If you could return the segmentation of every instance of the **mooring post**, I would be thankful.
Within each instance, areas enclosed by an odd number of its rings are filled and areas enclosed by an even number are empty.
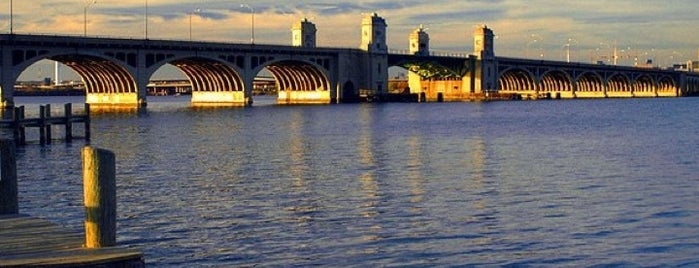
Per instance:
[[[51,112],[51,105],[46,103],[45,108],[45,119],[44,124],[46,135],[46,143],[51,145],[52,141],[52,127],[50,122]]]
[[[85,225],[85,232],[86,236],[85,247],[90,248],[96,248],[112,246],[116,246],[116,190],[115,167],[115,155],[110,151],[89,146],[85,146],[82,150],[84,183],[84,202],[86,214]]]
[[[46,107],[44,105],[40,105],[39,110],[39,127],[38,125],[39,131],[39,136],[41,146],[46,144],[46,134],[45,121],[46,123],[45,114],[46,116],[45,111]]]
[[[72,141],[72,103],[66,103],[64,106],[65,125],[65,139],[68,143]]]
[[[0,215],[9,214],[15,214],[19,213],[18,204],[18,191],[16,171],[16,162],[15,153],[16,147],[14,141],[1,139],[0,142]]]
[[[22,125],[22,122],[25,118],[25,107],[21,105],[18,109],[17,118],[18,116],[17,123],[18,121],[17,129],[18,127],[19,138],[18,145],[25,145],[26,143],[26,131],[25,133],[26,128]]]
[[[20,115],[19,117],[20,112],[20,108],[18,107],[14,107],[13,112],[13,137],[16,144],[20,144]]]
[[[89,103],[85,103],[84,107],[85,112],[84,129],[85,139],[86,141],[90,141],[90,105]]]

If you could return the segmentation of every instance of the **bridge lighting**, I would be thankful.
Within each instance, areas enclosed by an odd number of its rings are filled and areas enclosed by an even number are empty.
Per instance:
[[[86,0],[84,8],[84,36],[87,36],[87,10],[93,5],[97,3],[97,1],[95,0]]]
[[[530,45],[535,43],[539,43],[540,50],[541,52],[539,56],[543,58],[544,55],[543,50],[543,39],[540,35],[536,34],[532,34],[530,35],[531,41],[527,43],[525,55],[526,58],[529,58],[529,49]]]
[[[255,12],[254,8],[246,4],[241,4],[240,7],[243,8],[248,8],[251,12],[251,44],[254,44],[255,34],[254,28],[255,22],[254,15],[255,17]]]

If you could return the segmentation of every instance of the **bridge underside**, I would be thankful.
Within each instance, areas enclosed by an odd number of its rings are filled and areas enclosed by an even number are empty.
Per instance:
[[[400,55],[392,55],[389,59],[389,65],[393,66],[402,67],[408,71],[408,81],[409,93],[418,95],[418,101],[459,101],[470,100],[474,98],[471,82],[473,73],[470,71],[476,68],[472,59],[468,58]]]
[[[281,61],[267,67],[267,70],[272,74],[275,79],[278,92],[278,97],[277,102],[280,104],[327,104],[335,102],[330,93],[330,83],[327,77],[319,69],[312,65],[307,63],[291,61]]]
[[[235,70],[228,66],[219,62],[202,58],[188,58],[174,61],[169,63],[179,68],[191,83],[192,91],[191,102],[193,106],[246,106],[250,104],[252,100],[250,94],[246,94],[245,85],[242,78]]]
[[[52,57],[49,59],[60,62],[74,70],[82,79],[85,87],[86,95],[86,102],[95,107],[109,106],[140,107],[145,105],[145,96],[138,94],[137,84],[132,75],[125,69],[119,65],[111,61],[96,57],[81,55],[64,55]]]
[[[506,61],[499,63],[498,93],[519,95],[523,98],[617,98],[640,97],[674,97],[682,95],[682,85],[679,78],[672,74],[674,73],[626,67],[588,65],[577,68],[572,68],[568,65],[564,66],[559,63],[552,62],[550,67],[540,63],[537,65],[526,65],[521,63],[526,60],[519,60],[513,64]]]

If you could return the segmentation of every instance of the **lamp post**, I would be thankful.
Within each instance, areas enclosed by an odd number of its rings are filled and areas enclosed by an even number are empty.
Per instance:
[[[568,38],[567,42],[564,46],[566,47],[566,60],[569,64],[570,60],[570,48],[572,44],[571,42],[575,42],[577,40],[570,38]]]
[[[85,5],[84,8],[84,36],[87,36],[87,11],[90,7],[91,6],[97,3],[96,0],[87,0]]]
[[[145,0],[145,16],[144,21],[145,35],[145,39],[148,39],[148,0]]]
[[[243,7],[248,8],[251,12],[251,44],[254,44],[255,34],[254,28],[255,18],[254,20],[255,11],[252,7],[246,4],[241,4],[240,7]]]
[[[192,11],[189,12],[189,41],[192,41],[192,17],[194,13],[196,13],[200,12],[200,9],[197,8]]]
[[[10,0],[10,34],[13,34],[13,2],[14,1]]]

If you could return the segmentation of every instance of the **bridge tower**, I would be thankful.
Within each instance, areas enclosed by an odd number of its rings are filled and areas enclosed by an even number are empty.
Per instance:
[[[292,46],[312,48],[316,47],[316,34],[317,30],[315,24],[311,23],[306,17],[300,21],[293,24],[292,29]]]
[[[421,25],[409,35],[409,52],[411,55],[422,56],[430,56],[429,47],[429,36],[422,25]],[[419,94],[422,90],[422,77],[418,74],[412,71],[408,71],[408,86],[410,89],[410,93]]]
[[[373,95],[382,96],[386,94],[388,81],[388,48],[386,42],[386,31],[387,25],[384,18],[380,17],[375,13],[370,14],[362,19],[362,42],[359,48],[366,52],[364,76],[366,80],[366,89],[368,95]]]
[[[423,56],[429,56],[429,36],[424,30],[423,25],[420,25],[417,29],[410,34],[409,37],[410,54],[414,55]]]
[[[474,40],[474,54],[478,57],[474,74],[475,76],[474,93],[480,93],[493,92],[497,91],[497,69],[494,50],[494,32],[485,25],[480,25],[475,28],[473,36]]]

